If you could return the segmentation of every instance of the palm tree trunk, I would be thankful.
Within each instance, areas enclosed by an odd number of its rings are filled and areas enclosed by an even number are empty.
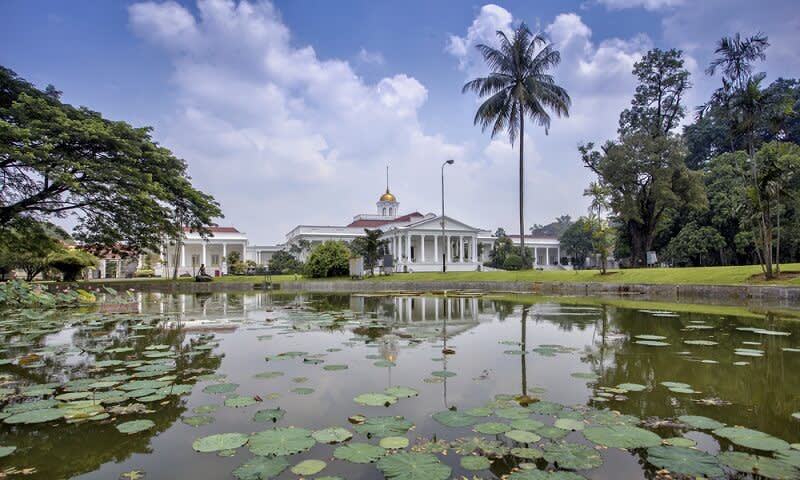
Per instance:
[[[526,350],[527,346],[526,335],[526,326],[529,307],[525,306],[522,311],[521,326],[521,352],[522,350],[521,359],[521,393],[523,397],[527,397],[527,381]]]
[[[521,253],[523,261],[523,268],[527,267],[527,257],[524,237],[525,233],[524,224],[524,143],[524,116],[521,101],[519,107],[520,123],[519,152],[519,211],[520,239]]]

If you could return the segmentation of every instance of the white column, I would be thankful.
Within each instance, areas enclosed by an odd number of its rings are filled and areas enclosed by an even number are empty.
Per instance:
[[[180,267],[184,268],[186,265],[186,258],[185,245],[183,242],[181,245],[181,260]]]
[[[439,239],[438,235],[434,235],[433,237],[434,243],[433,241],[434,251],[434,263],[439,263],[438,240]]]
[[[464,261],[464,247],[463,236],[458,237],[459,241],[459,245],[458,249],[459,255],[459,260],[462,264]]]
[[[449,235],[448,234],[445,238],[446,248],[446,263],[451,263],[452,261],[452,256],[451,239]]]
[[[410,264],[411,260],[411,236],[410,232],[408,233],[407,233],[405,238],[406,242],[406,254],[407,260]]]
[[[425,262],[426,259],[425,254],[425,244],[426,236],[424,235],[420,235],[420,261],[421,263]]]
[[[208,263],[206,258],[207,254],[206,242],[204,241],[202,241],[202,258],[201,265],[206,265],[207,267],[207,263]]]
[[[122,261],[123,260],[119,259],[117,260],[116,261],[116,278],[121,278],[122,276]]]
[[[227,253],[227,243],[225,242],[223,242],[222,247],[222,253],[223,259],[225,259],[226,261]]]
[[[421,301],[421,318],[422,322],[426,322],[426,298],[422,296]]]
[[[546,258],[545,263],[546,261],[546,265],[550,266],[549,253],[549,248],[548,246],[545,250]]]
[[[561,255],[560,254],[560,244],[558,248],[557,246],[557,253],[558,263],[560,264]]]
[[[537,249],[534,245],[533,251],[534,255],[534,268],[538,263],[538,247]]]
[[[477,237],[473,237],[475,238],[471,238],[472,246],[472,253],[473,251],[472,258],[473,262],[478,262],[478,254],[477,241]]]

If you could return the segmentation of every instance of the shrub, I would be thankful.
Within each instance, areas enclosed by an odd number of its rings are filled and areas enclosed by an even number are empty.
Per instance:
[[[96,266],[98,262],[96,257],[84,251],[75,249],[66,249],[66,250],[49,255],[49,265],[62,273],[64,281],[75,281],[83,270],[88,267]]]
[[[507,255],[503,264],[503,268],[507,270],[520,270],[523,266],[523,259],[519,255],[513,254],[509,254],[511,255]]]
[[[313,249],[305,265],[305,275],[316,278],[334,277],[347,275],[349,271],[349,259],[351,255],[350,251],[344,243],[339,241],[326,241]]]
[[[141,269],[136,271],[134,275],[135,277],[140,278],[153,277],[154,275],[154,270],[150,269]]]

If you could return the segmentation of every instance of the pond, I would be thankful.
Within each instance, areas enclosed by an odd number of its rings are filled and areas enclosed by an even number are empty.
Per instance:
[[[99,295],[100,304],[82,308],[6,310],[0,312],[0,403],[0,478],[55,479],[223,479],[449,479],[558,479],[715,478],[800,478],[800,323],[795,320],[714,307],[701,314],[696,307],[588,299],[536,297],[327,295],[257,292],[245,294],[172,295],[156,294]]]

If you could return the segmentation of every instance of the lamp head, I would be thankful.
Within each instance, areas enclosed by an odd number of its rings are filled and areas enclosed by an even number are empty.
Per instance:
[[[444,163],[451,165],[455,162],[454,161],[453,159],[449,159]]]

